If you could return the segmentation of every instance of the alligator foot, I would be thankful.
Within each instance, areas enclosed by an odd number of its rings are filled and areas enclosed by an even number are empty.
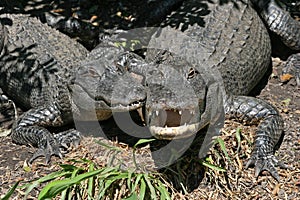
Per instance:
[[[247,169],[252,166],[255,166],[255,175],[257,178],[262,171],[267,171],[278,181],[280,181],[280,178],[277,171],[275,167],[280,166],[278,167],[286,169],[291,168],[285,164],[277,159],[274,155],[271,154],[266,156],[260,156],[257,154],[253,154],[255,155],[252,155],[248,162],[246,164],[245,168]]]
[[[47,106],[43,106],[29,110],[19,117],[17,121],[13,125],[11,137],[14,143],[29,145],[39,148],[37,150],[29,161],[31,163],[37,158],[44,155],[46,159],[46,163],[49,163],[52,155],[62,158],[63,154],[62,149],[66,149],[73,144],[78,144],[80,140],[80,135],[76,130],[71,130],[59,133],[55,136],[48,130],[44,127],[59,127],[66,124],[62,119],[62,115],[60,111],[55,104],[52,104]]]
[[[48,163],[49,163],[52,155],[62,158],[65,153],[67,153],[68,149],[72,146],[78,146],[80,142],[81,138],[81,133],[76,130],[73,129],[58,133],[54,135],[54,139],[53,137],[47,139],[46,138],[44,142],[40,142],[39,147],[39,148],[30,159],[28,163],[31,163],[36,159],[39,157],[44,156],[47,164]]]
[[[273,154],[276,144],[278,144],[280,139],[283,135],[284,124],[282,118],[277,110],[270,104],[260,99],[257,99],[253,97],[241,96],[230,96],[226,101],[225,109],[227,117],[232,118],[249,125],[254,124],[258,124],[254,144],[254,149],[251,158],[246,165],[246,169],[250,166],[255,166],[255,176],[257,176],[264,170],[269,171],[274,178],[278,181],[280,180],[278,173],[275,167],[279,166],[283,168],[289,168],[279,161]]]
[[[13,127],[11,137],[13,142],[18,144],[22,144],[29,145],[39,148],[29,160],[29,163],[31,163],[37,158],[45,155],[46,163],[49,163],[50,160],[52,155],[62,158],[62,154],[60,150],[60,146],[54,137],[52,133],[51,133],[46,129],[42,127],[35,126],[31,126],[25,127],[20,126],[18,127]]]
[[[64,152],[64,153],[71,147],[73,146],[76,147],[78,146],[81,140],[81,133],[78,131],[74,129],[71,129],[69,130],[55,134],[54,137],[59,145],[62,152],[63,150]]]
[[[63,158],[63,155],[60,150],[59,145],[53,144],[52,144],[48,141],[46,141],[46,144],[40,147],[39,148],[30,159],[29,162],[29,163],[33,163],[33,161],[39,157],[44,156],[47,164],[50,162],[51,158],[52,155],[59,156],[57,157]]]

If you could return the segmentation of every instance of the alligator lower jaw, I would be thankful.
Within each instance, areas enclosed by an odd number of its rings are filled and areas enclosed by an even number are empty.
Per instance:
[[[200,127],[200,123],[195,123],[193,124],[185,125],[174,127],[164,127],[150,126],[149,128],[151,133],[155,138],[165,140],[180,139],[189,137],[195,134],[199,131]]]

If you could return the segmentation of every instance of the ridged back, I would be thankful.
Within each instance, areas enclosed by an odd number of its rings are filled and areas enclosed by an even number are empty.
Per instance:
[[[185,57],[190,61],[196,62],[195,64],[197,68],[213,69],[217,68],[223,78],[226,90],[231,94],[242,95],[248,94],[259,81],[265,73],[270,63],[271,51],[270,40],[266,28],[255,11],[247,1],[241,2],[242,1],[224,3],[221,5],[219,1],[213,1],[211,4],[206,1],[190,0],[184,2],[180,9],[171,14],[162,25],[164,28],[159,33],[158,39],[152,43],[156,48],[167,49],[175,53],[181,57]],[[171,33],[166,27],[170,28],[177,31]],[[184,32],[184,37],[181,36]]]
[[[18,15],[4,14],[0,16],[1,21],[7,30],[7,36],[4,48],[5,52],[1,56],[0,61],[1,65],[0,72],[0,86],[7,95],[17,103],[25,108],[35,107],[50,102],[55,98],[62,93],[58,88],[61,86],[67,87],[66,83],[71,77],[73,72],[72,68],[76,65],[76,63],[86,57],[87,51],[84,47],[72,39],[34,18],[32,18],[27,15]],[[68,97],[60,97],[62,99]]]

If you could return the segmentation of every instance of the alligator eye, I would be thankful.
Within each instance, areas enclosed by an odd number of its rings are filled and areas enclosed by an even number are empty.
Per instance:
[[[99,75],[95,69],[93,68],[89,68],[88,70],[88,74],[86,74],[92,77],[98,77]]]
[[[196,70],[197,69],[191,68],[190,67],[189,72],[187,76],[187,79],[191,79],[194,78],[195,74],[196,75],[200,73]]]

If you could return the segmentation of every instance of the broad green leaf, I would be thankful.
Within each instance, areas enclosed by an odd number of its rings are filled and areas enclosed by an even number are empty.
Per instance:
[[[67,196],[67,190],[65,190],[61,192],[61,197],[60,198],[61,200],[65,200],[68,199]]]
[[[81,171],[83,169],[78,168],[76,169],[72,172],[71,178],[72,178],[76,177],[77,173],[78,175],[80,170]]]
[[[60,167],[64,169],[66,171],[73,171],[77,169],[79,167],[77,167],[73,165],[65,164],[61,164]]]
[[[124,179],[128,178],[128,173],[126,172],[122,173],[118,172],[119,174],[116,173],[106,178],[106,180],[110,180],[115,181]]]
[[[128,171],[127,185],[127,186],[131,191],[131,189],[132,183],[131,185],[132,181],[132,177],[133,173],[132,171]]]
[[[133,187],[131,189],[132,193],[133,192],[136,190],[137,186],[138,185],[140,181],[143,176],[143,174],[137,174],[136,178],[135,179]]]
[[[101,193],[99,194],[99,198],[104,197],[106,191],[112,184],[113,182],[114,184],[115,180],[105,180],[104,183],[104,187],[102,189]]]
[[[32,190],[40,185],[40,183],[46,182],[57,178],[60,177],[65,177],[70,175],[72,173],[70,172],[66,172],[61,170],[61,171],[54,172],[35,181],[29,184],[27,184],[21,187],[22,188],[26,187],[27,188],[25,192],[25,198]]]
[[[61,170],[61,171],[54,172],[37,180],[40,183],[46,182],[57,178],[60,177],[65,177],[63,176],[71,175],[71,172],[67,171],[65,171]]]

